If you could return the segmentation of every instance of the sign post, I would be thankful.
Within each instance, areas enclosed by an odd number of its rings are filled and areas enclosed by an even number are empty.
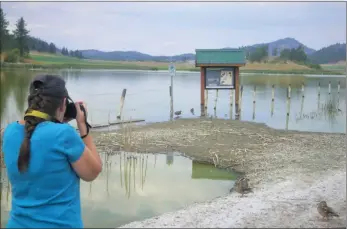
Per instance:
[[[170,91],[169,89],[170,95],[170,118],[172,121],[173,117],[173,112],[174,114],[173,107],[173,77],[174,77],[176,73],[176,69],[174,63],[171,62],[169,66],[169,71],[171,80],[170,85]]]

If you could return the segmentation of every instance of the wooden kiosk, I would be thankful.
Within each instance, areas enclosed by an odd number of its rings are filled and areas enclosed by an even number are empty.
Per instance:
[[[236,113],[238,112],[239,100],[239,83],[240,79],[239,74],[239,67],[245,66],[246,62],[245,54],[244,50],[240,49],[196,49],[196,55],[195,66],[200,67],[201,79],[201,115],[205,117],[205,90],[235,90],[235,107]]]

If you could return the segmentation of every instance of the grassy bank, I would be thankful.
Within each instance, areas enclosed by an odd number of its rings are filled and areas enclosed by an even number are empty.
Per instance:
[[[37,53],[34,52],[30,54],[30,59],[25,59],[23,63],[2,63],[2,67],[7,68],[41,69],[117,69],[140,70],[168,70],[168,63],[164,62],[150,62],[142,61],[144,62],[136,61],[111,61],[95,60],[81,59],[57,55]],[[282,73],[291,74],[342,74],[342,71],[336,71],[333,69],[325,69],[319,70],[310,68],[306,66],[288,62],[290,63],[250,63],[240,69],[242,73],[278,74]],[[200,71],[191,63],[176,63],[176,69],[179,71]]]
[[[346,62],[338,62],[340,63],[332,64],[325,64],[321,65],[324,70],[333,71],[340,72],[338,73],[346,74]]]

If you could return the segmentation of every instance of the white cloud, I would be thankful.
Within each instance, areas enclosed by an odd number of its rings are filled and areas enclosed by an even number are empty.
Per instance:
[[[257,43],[267,42],[286,37],[293,37],[313,48],[317,49],[333,43],[346,41],[346,8],[345,3],[324,3],[304,2],[290,3],[238,2],[221,3],[205,2],[176,3],[170,2],[141,3],[137,2],[22,2],[10,3],[6,2],[2,6],[12,25],[21,15],[26,20],[32,35],[57,44],[59,46],[65,46],[75,49],[124,50],[134,50],[157,55],[165,55],[192,52],[197,48],[208,48],[235,47]]]

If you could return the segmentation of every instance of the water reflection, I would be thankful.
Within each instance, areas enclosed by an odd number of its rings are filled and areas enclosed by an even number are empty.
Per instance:
[[[317,107],[329,102],[331,96],[335,96],[339,104],[345,104],[346,79],[337,77],[312,77],[293,75],[272,75],[241,75],[241,82],[243,91],[240,97],[241,109],[240,120],[265,123],[271,127],[281,129],[327,132],[346,132],[345,108],[341,106],[341,112],[335,113],[333,117],[324,119],[297,119],[308,113],[317,112]],[[108,71],[98,70],[90,71],[62,70],[54,73],[61,75],[66,79],[68,88],[72,98],[86,101],[89,109],[89,118],[92,124],[105,124],[115,122],[120,110],[120,97],[123,89],[127,89],[124,106],[122,112],[124,119],[145,119],[147,123],[165,121],[169,121],[170,99],[168,91],[170,83],[169,75],[164,72],[136,71]],[[7,71],[1,73],[1,95],[0,108],[2,125],[21,118],[26,105],[26,96],[30,80],[34,75],[45,73],[36,71]],[[182,110],[182,118],[196,118],[200,116],[199,112],[194,114],[190,110],[200,111],[200,79],[198,73],[177,73],[174,83],[174,95],[173,102],[174,110]],[[205,112],[208,117],[216,118],[235,119],[235,102],[231,103],[230,99],[236,96],[230,94],[230,90],[222,90],[216,91],[210,90],[206,95],[207,102]],[[290,103],[287,103],[287,92],[289,83],[291,87],[291,96]],[[256,85],[256,93],[253,92]],[[301,89],[304,84],[304,91]],[[331,122],[332,118],[336,121]],[[288,107],[290,111],[288,116]]]
[[[92,182],[81,182],[81,194],[83,219],[86,227],[105,228],[117,227],[126,223],[151,217],[170,211],[176,210],[193,203],[212,199],[221,196],[226,195],[236,179],[236,175],[224,170],[217,169],[212,165],[200,164],[187,158],[183,157],[178,154],[173,153],[168,156],[164,154],[151,154],[129,153],[123,152],[116,154],[103,154],[102,157],[104,168],[102,172],[96,180]],[[11,187],[6,176],[6,170],[2,169],[1,212],[1,225],[5,226],[11,206]],[[168,159],[176,163],[167,164]]]

